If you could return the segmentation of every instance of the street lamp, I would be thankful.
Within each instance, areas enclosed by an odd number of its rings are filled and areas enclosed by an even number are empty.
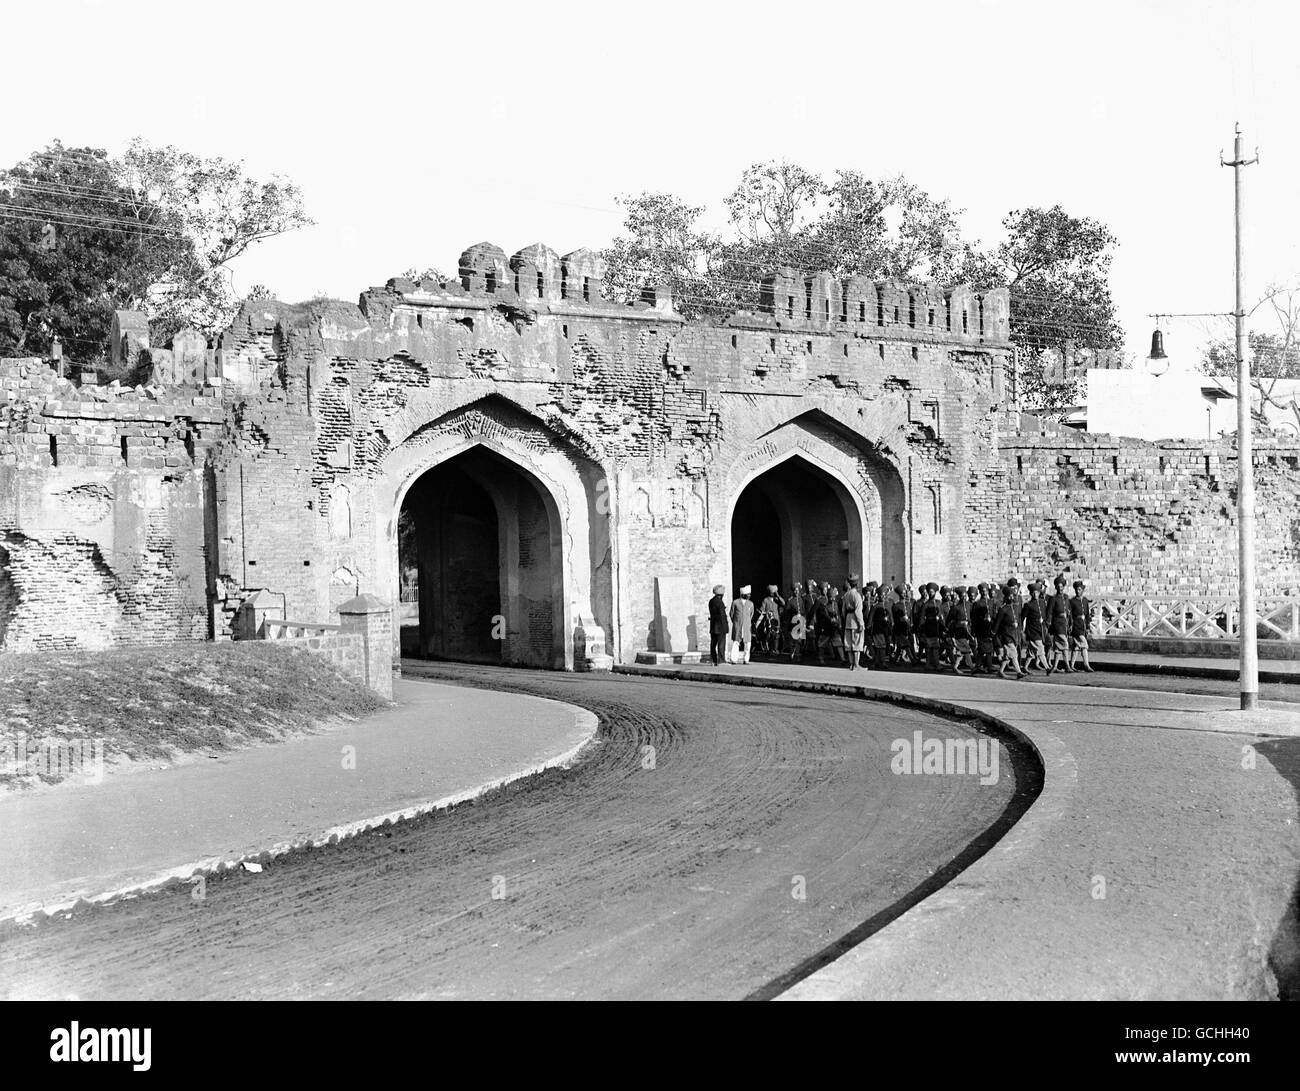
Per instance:
[[[1160,376],[1168,370],[1170,362],[1163,346],[1163,338],[1161,330],[1157,328],[1152,334],[1150,352],[1146,360],[1146,367],[1149,373],[1155,376]]]

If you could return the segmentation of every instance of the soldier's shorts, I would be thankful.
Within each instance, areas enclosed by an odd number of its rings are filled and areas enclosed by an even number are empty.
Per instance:
[[[995,657],[997,649],[994,640],[990,638],[985,638],[978,641],[978,648],[980,655],[992,659]]]
[[[1087,651],[1089,647],[1086,635],[1071,636],[1069,640],[1069,646],[1071,650],[1080,650]]]
[[[1050,638],[1052,647],[1054,651],[1068,651],[1068,637],[1063,634],[1053,634]]]
[[[1026,641],[1027,657],[1041,657],[1045,658],[1045,652],[1044,643],[1041,639],[1036,641]]]
[[[851,651],[861,651],[863,647],[863,642],[864,634],[862,629],[854,628],[845,628],[844,633],[844,642],[847,649]]]

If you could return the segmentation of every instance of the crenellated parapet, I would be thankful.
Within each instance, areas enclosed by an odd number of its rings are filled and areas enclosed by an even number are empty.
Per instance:
[[[757,313],[743,310],[723,319],[696,319],[692,326],[748,326],[891,340],[949,342],[1003,348],[1009,344],[1009,292],[1004,288],[977,290],[969,285],[944,286],[936,283],[861,276],[842,277],[828,271],[805,271],[783,266],[761,278]],[[507,257],[504,249],[486,240],[466,249],[460,256],[456,278],[416,283],[397,277],[363,295],[360,308],[366,313],[389,312],[393,306],[440,307],[469,311],[499,308],[520,312],[584,314],[612,318],[686,321],[675,309],[670,289],[648,284],[638,300],[624,304],[606,299],[604,262],[596,252],[583,248],[561,255],[543,243],[535,243]]]
[[[499,247],[487,242],[481,242],[465,250],[459,258],[458,273],[462,287],[468,292],[477,292],[508,297],[515,293],[513,275],[507,263],[504,251]]]
[[[612,301],[599,254],[533,244],[513,252],[486,240],[462,251],[453,276],[397,277],[350,300],[247,301],[219,337],[182,329],[167,345],[150,341],[146,315],[123,311],[113,326],[114,369],[132,382],[105,385],[65,378],[57,360],[0,361],[0,647],[63,647],[103,633],[105,642],[222,638],[245,599],[274,601],[285,616],[327,623],[362,592],[396,603],[392,650],[416,627],[420,649],[544,665],[630,661],[652,632],[661,652],[693,651],[690,620],[714,585],[796,578],[960,579],[1074,563],[1114,588],[1218,579],[1231,541],[1213,531],[1225,465],[1218,450],[1091,450],[1101,437],[1015,437],[1007,377],[1010,358],[1008,292],[786,267],[772,270],[741,312],[686,320],[666,286],[648,285],[633,302]],[[1270,571],[1293,578],[1295,453],[1277,453],[1276,471],[1259,484]],[[402,514],[460,535],[452,560],[473,576],[443,588],[442,533],[402,539]],[[1110,557],[1113,532],[1139,527],[1141,549]],[[772,557],[744,545],[766,536]]]
[[[998,346],[1009,343],[1009,291],[1005,287],[977,291],[967,284],[946,288],[933,282],[909,282],[893,278],[874,280],[860,275],[841,279],[827,272],[804,273],[785,266],[763,277],[760,283],[760,313],[771,316],[777,328],[821,332],[849,332],[870,337],[953,341]],[[744,324],[733,319],[730,324]]]
[[[556,302],[562,297],[562,265],[560,257],[552,249],[541,243],[535,243],[516,252],[510,260],[510,266],[515,278],[515,290],[520,299]]]

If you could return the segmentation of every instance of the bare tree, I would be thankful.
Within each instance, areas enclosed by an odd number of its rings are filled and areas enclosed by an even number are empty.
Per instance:
[[[1283,380],[1300,380],[1300,285],[1272,286],[1251,310],[1251,317],[1261,312],[1269,328],[1265,330],[1250,330],[1247,347],[1251,357],[1252,403],[1252,413],[1257,422],[1267,424],[1271,421],[1267,408],[1272,407],[1300,432],[1300,397],[1295,386]],[[1237,369],[1235,342],[1230,338],[1216,338],[1206,345],[1203,363],[1208,374],[1235,379]]]

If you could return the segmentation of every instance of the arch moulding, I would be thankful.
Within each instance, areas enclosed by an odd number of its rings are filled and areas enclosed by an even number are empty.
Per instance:
[[[482,447],[498,455],[535,484],[551,520],[552,539],[559,552],[556,611],[563,614],[563,665],[566,669],[604,667],[605,631],[593,614],[592,555],[608,548],[608,523],[595,517],[594,491],[605,474],[592,456],[574,449],[570,440],[514,404],[496,398],[468,405],[416,429],[388,451],[373,482],[375,502],[375,551],[377,583],[397,602],[400,576],[397,561],[397,525],[402,503],[411,487],[424,473],[473,448]],[[400,619],[394,618],[394,658],[400,658]],[[593,544],[593,533],[602,540]]]

